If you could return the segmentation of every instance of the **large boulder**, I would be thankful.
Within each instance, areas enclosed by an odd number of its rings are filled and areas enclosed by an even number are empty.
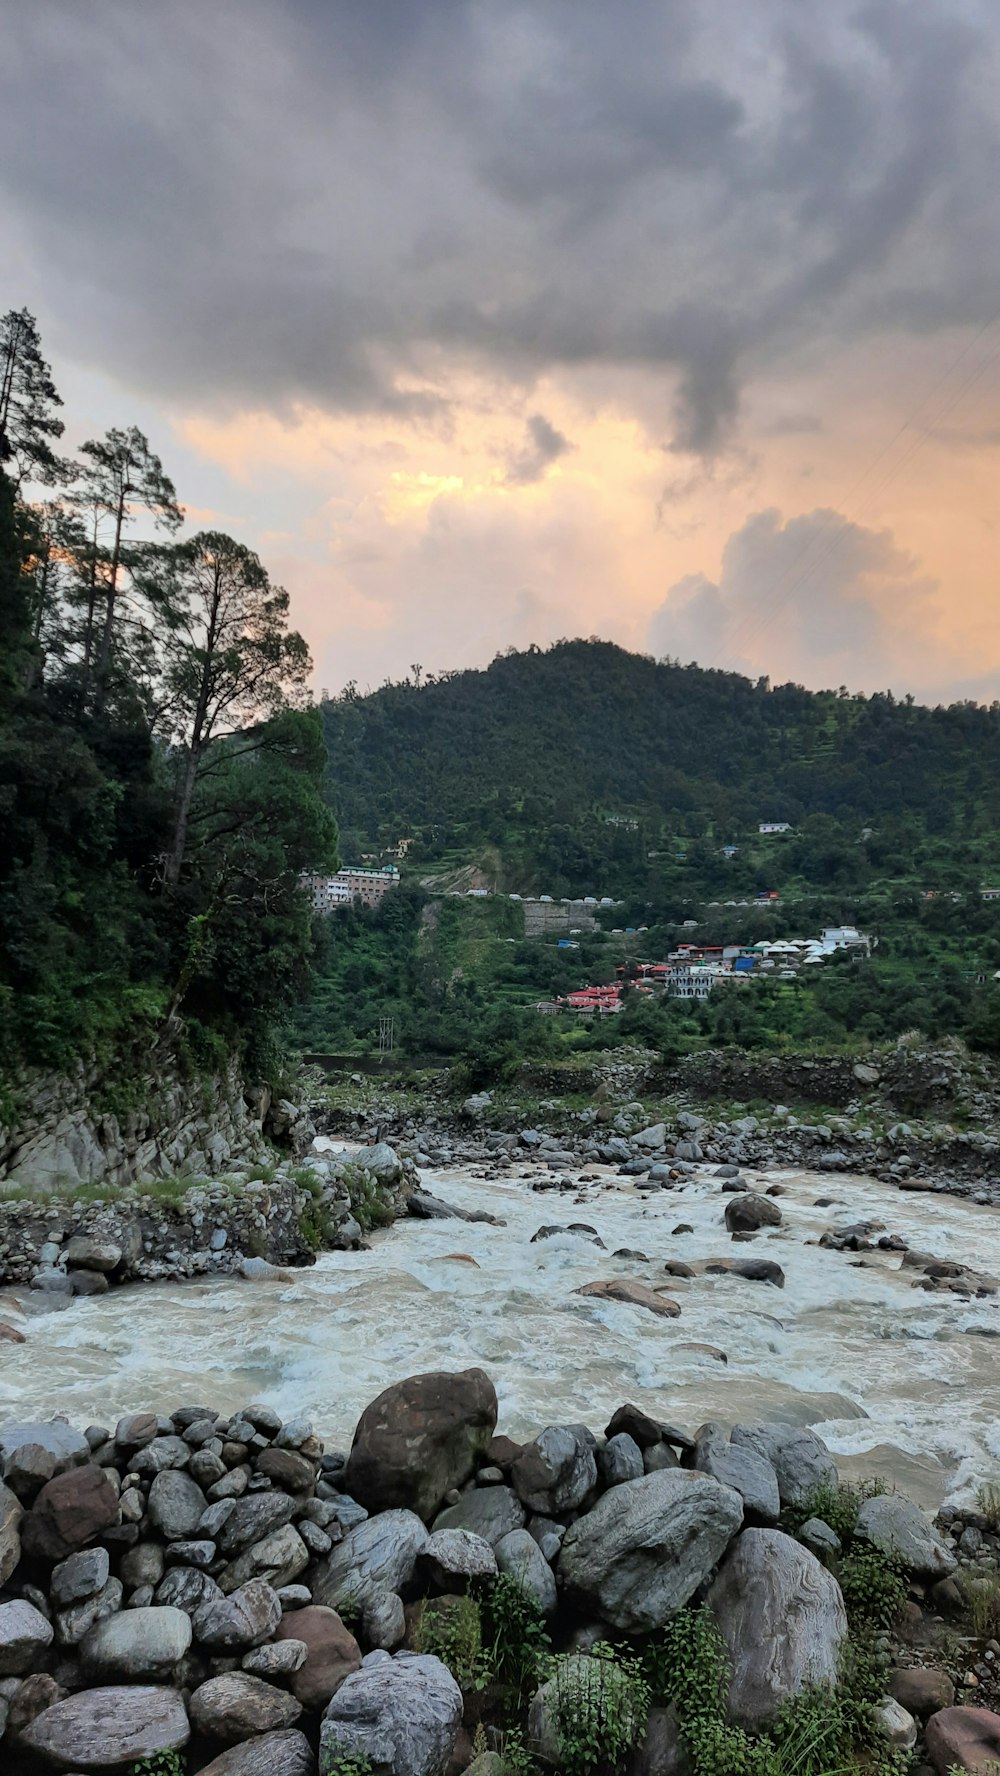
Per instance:
[[[743,1499],[746,1522],[759,1525],[772,1525],[777,1523],[780,1512],[780,1496],[777,1475],[771,1461],[752,1447],[732,1445],[720,1426],[710,1424],[703,1427],[697,1434],[694,1467],[738,1492]]]
[[[531,1511],[548,1516],[555,1516],[578,1508],[597,1484],[597,1469],[594,1437],[584,1425],[548,1426],[533,1442],[526,1445],[511,1467],[511,1482],[518,1497]]]
[[[469,1479],[494,1434],[497,1416],[497,1399],[493,1385],[481,1369],[471,1369],[457,1373],[437,1372],[416,1376],[389,1387],[368,1406],[359,1421],[346,1471],[345,1490],[374,1513],[403,1506],[428,1522],[440,1507],[446,1493]]]
[[[809,1429],[785,1424],[752,1423],[734,1425],[730,1439],[732,1448],[752,1448],[770,1463],[777,1477],[781,1506],[795,1504],[818,1485],[836,1485],[838,1478],[836,1464],[827,1447],[817,1435]]]
[[[731,1718],[739,1725],[755,1729],[773,1717],[781,1704],[810,1686],[835,1685],[841,1650],[847,1634],[847,1616],[838,1583],[813,1555],[790,1537],[774,1529],[746,1529],[729,1552],[707,1597],[727,1648],[731,1666],[729,1705]]]
[[[679,1304],[670,1297],[632,1279],[615,1279],[594,1281],[577,1288],[573,1293],[583,1296],[609,1300],[642,1307],[659,1317],[676,1318],[682,1313]]]
[[[201,1519],[207,1509],[208,1501],[195,1480],[185,1471],[178,1469],[167,1469],[153,1477],[148,1496],[148,1513],[151,1524],[157,1529],[166,1541],[182,1541],[196,1536]]]
[[[356,1525],[319,1564],[311,1586],[314,1601],[335,1610],[350,1601],[362,1608],[373,1598],[386,1592],[397,1592],[412,1580],[418,1555],[422,1553],[430,1538],[422,1520],[409,1510],[390,1510]]]
[[[201,1769],[200,1776],[265,1776],[305,1776],[313,1776],[315,1763],[311,1747],[305,1734],[295,1729],[265,1734],[224,1751]]]
[[[70,1467],[89,1462],[91,1450],[84,1436],[61,1418],[48,1421],[33,1421],[0,1424],[0,1468],[15,1459],[22,1448],[31,1446],[40,1448],[52,1456],[55,1464],[53,1473],[59,1473]]]
[[[312,1710],[324,1709],[347,1677],[361,1666],[361,1651],[353,1635],[334,1610],[319,1605],[311,1605],[284,1615],[276,1631],[276,1641],[294,1640],[304,1643],[307,1649],[305,1661],[289,1678],[292,1692],[303,1707]]]
[[[488,1583],[497,1577],[497,1561],[492,1545],[483,1538],[465,1529],[447,1528],[434,1531],[418,1560],[418,1574],[427,1579],[435,1590],[448,1593],[461,1594],[467,1592],[473,1583]]]
[[[870,1543],[886,1553],[896,1556],[913,1577],[936,1580],[946,1577],[955,1570],[958,1561],[917,1506],[903,1495],[889,1493],[864,1500],[859,1511],[855,1530],[856,1538]]]
[[[496,1485],[475,1488],[463,1494],[455,1505],[448,1507],[433,1520],[434,1532],[447,1528],[463,1528],[481,1537],[495,1547],[502,1537],[526,1524],[527,1514],[516,1494],[510,1487]]]
[[[939,1776],[947,1776],[953,1768],[970,1773],[974,1776],[993,1776],[1000,1765],[1000,1715],[984,1708],[958,1706],[946,1708],[931,1716],[926,1724],[925,1733],[928,1754]]]
[[[374,1776],[438,1776],[452,1757],[463,1715],[463,1694],[446,1666],[434,1656],[402,1652],[393,1656],[377,1651],[367,1655],[360,1669],[345,1680],[328,1706],[320,1733],[320,1776],[329,1776],[344,1757],[366,1759]]]
[[[569,1528],[562,1544],[558,1570],[567,1589],[588,1609],[615,1628],[627,1634],[652,1632],[683,1606],[713,1570],[744,1519],[741,1496],[710,1478],[687,1470],[663,1469],[613,1488]]]
[[[32,1558],[57,1561],[82,1548],[119,1520],[118,1497],[105,1469],[91,1463],[68,1469],[45,1484],[20,1525],[23,1551]]]
[[[546,1616],[554,1613],[557,1602],[557,1591],[555,1577],[539,1545],[527,1529],[515,1529],[505,1536],[497,1543],[495,1551],[496,1565],[500,1572],[512,1576],[528,1596],[532,1598]]]
[[[53,1628],[45,1616],[27,1600],[17,1600],[0,1604],[0,1679],[27,1673],[52,1642]]]
[[[171,1687],[125,1686],[104,1687],[78,1692],[46,1709],[21,1733],[21,1743],[59,1771],[104,1772],[127,1770],[134,1761],[185,1747],[191,1732],[182,1696]]]
[[[83,1672],[89,1680],[99,1682],[153,1682],[169,1680],[192,1643],[192,1625],[190,1617],[180,1609],[168,1606],[148,1606],[118,1612],[97,1623],[85,1636],[80,1647]]]
[[[302,1712],[301,1704],[285,1690],[243,1671],[234,1671],[215,1676],[199,1686],[191,1696],[190,1711],[192,1723],[199,1732],[228,1744],[245,1741],[263,1734],[289,1728],[297,1721]]]
[[[756,1231],[764,1227],[781,1225],[782,1219],[781,1210],[773,1199],[752,1193],[731,1197],[725,1209],[725,1225],[730,1232],[745,1232]]]

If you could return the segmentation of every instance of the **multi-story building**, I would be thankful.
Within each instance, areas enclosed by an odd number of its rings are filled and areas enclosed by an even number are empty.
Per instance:
[[[369,907],[378,905],[387,893],[399,883],[399,870],[394,866],[368,869],[347,865],[332,875],[308,875],[301,879],[311,895],[316,912],[327,913],[356,902]]]

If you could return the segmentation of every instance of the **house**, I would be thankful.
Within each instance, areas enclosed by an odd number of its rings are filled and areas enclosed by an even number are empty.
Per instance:
[[[306,875],[301,878],[302,884],[311,893],[314,909],[321,913],[328,913],[339,907],[356,902],[369,907],[378,905],[387,893],[399,883],[399,871],[393,866],[373,869],[345,866],[333,875]]]
[[[729,843],[721,848],[721,855],[728,859],[734,858],[738,853],[738,846]]]
[[[781,834],[786,833],[792,830],[790,822],[758,822],[758,834]]]
[[[987,901],[1000,900],[1000,888],[986,888],[981,891],[981,899]]]

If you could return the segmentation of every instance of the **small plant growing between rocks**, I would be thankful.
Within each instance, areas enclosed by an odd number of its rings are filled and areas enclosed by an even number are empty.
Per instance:
[[[483,1652],[480,1604],[472,1595],[435,1598],[427,1601],[421,1612],[416,1637],[416,1651],[438,1657],[449,1669],[463,1692],[485,1688],[489,1675],[488,1662]]]
[[[332,1753],[327,1752],[322,1761],[322,1776],[373,1776],[373,1767],[369,1759],[362,1754],[356,1754],[343,1750]]]
[[[626,1753],[638,1743],[644,1730],[650,1705],[650,1690],[640,1659],[599,1642],[588,1655],[566,1654],[552,1661],[551,1678],[555,1691],[554,1714],[560,1749],[560,1767],[565,1776],[587,1776],[592,1770],[619,1770]]]
[[[957,1580],[969,1613],[970,1624],[975,1637],[980,1640],[994,1639],[1000,1632],[1000,1575],[994,1572],[975,1573],[965,1570],[956,1575]]]
[[[785,1507],[781,1519],[782,1526],[794,1535],[810,1518],[817,1518],[826,1523],[845,1544],[849,1543],[854,1535],[861,1504],[867,1499],[885,1494],[889,1489],[886,1483],[878,1477],[853,1484],[822,1482],[811,1488],[793,1505]]]
[[[128,1776],[185,1776],[186,1761],[180,1751],[173,1750],[156,1753],[135,1762],[129,1766]]]
[[[976,1496],[979,1510],[986,1520],[988,1528],[994,1532],[1000,1531],[1000,1483],[986,1482],[978,1486]]]
[[[510,1689],[516,1709],[537,1686],[543,1666],[550,1652],[550,1642],[542,1610],[534,1598],[528,1594],[513,1574],[500,1574],[493,1586],[485,1607],[485,1625],[490,1664],[498,1679]]]
[[[897,1623],[906,1597],[905,1569],[897,1556],[870,1544],[856,1543],[840,1562],[837,1573],[852,1631],[862,1631],[867,1628],[889,1630]]]

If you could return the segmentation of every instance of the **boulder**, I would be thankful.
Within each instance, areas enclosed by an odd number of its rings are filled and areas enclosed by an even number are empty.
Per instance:
[[[734,1275],[746,1280],[762,1282],[780,1288],[784,1288],[785,1276],[780,1265],[773,1261],[759,1258],[753,1259],[723,1258],[710,1260],[705,1265],[706,1274]]]
[[[955,1706],[946,1708],[932,1715],[926,1724],[925,1735],[928,1754],[938,1776],[948,1776],[952,1769],[969,1772],[974,1776],[993,1776],[1000,1762],[1000,1715],[984,1708]]]
[[[616,1436],[623,1433],[629,1435],[641,1450],[654,1446],[662,1440],[662,1430],[660,1424],[635,1405],[625,1404],[616,1410],[605,1429],[605,1437],[609,1442]]]
[[[109,1552],[103,1547],[94,1547],[72,1555],[55,1567],[51,1575],[49,1591],[52,1602],[60,1610],[76,1602],[94,1596],[107,1584],[110,1572]]]
[[[608,1441],[598,1453],[598,1464],[602,1480],[607,1487],[640,1477],[644,1472],[642,1451],[630,1435],[621,1431]]]
[[[224,1594],[229,1594],[254,1579],[264,1579],[276,1589],[293,1582],[308,1568],[310,1556],[305,1544],[292,1524],[287,1524],[249,1547],[220,1573],[218,1582]]]
[[[147,1508],[150,1521],[167,1542],[181,1541],[195,1536],[202,1518],[207,1508],[207,1501],[200,1487],[187,1472],[177,1469],[166,1469],[153,1478],[149,1491]]]
[[[218,1500],[217,1504],[229,1503],[233,1506],[222,1518],[217,1531],[218,1548],[221,1554],[231,1556],[263,1540],[266,1536],[290,1523],[295,1509],[292,1499],[281,1493],[257,1492],[233,1501]]]
[[[470,1477],[492,1438],[497,1419],[497,1400],[493,1385],[482,1370],[472,1369],[457,1373],[437,1372],[416,1376],[389,1387],[366,1408],[356,1430],[345,1478],[346,1491],[373,1512],[406,1507],[428,1522],[435,1514],[448,1491],[463,1484]]]
[[[116,1614],[122,1608],[123,1588],[121,1581],[115,1577],[110,1577],[100,1591],[57,1612],[55,1620],[58,1638],[62,1646],[77,1646],[96,1624]]]
[[[283,1617],[276,1630],[276,1642],[303,1642],[306,1649],[305,1660],[291,1676],[290,1685],[293,1694],[305,1709],[314,1710],[324,1709],[348,1676],[361,1667],[361,1653],[357,1641],[335,1611],[318,1605],[310,1605]]]
[[[252,1740],[225,1750],[208,1764],[201,1767],[200,1776],[265,1776],[314,1776],[315,1762],[309,1741],[302,1732],[292,1729],[262,1735]]]
[[[198,1608],[193,1619],[194,1636],[200,1644],[221,1650],[244,1649],[260,1645],[272,1637],[282,1619],[281,1603],[272,1587],[262,1579],[253,1579],[230,1596],[207,1601]]]
[[[756,1231],[764,1227],[781,1225],[782,1219],[780,1208],[772,1199],[752,1193],[731,1197],[725,1209],[725,1225],[730,1232]]]
[[[69,1241],[64,1253],[68,1267],[110,1274],[119,1267],[123,1258],[122,1246],[99,1240],[88,1235],[75,1235]]]
[[[405,1607],[400,1596],[395,1592],[381,1591],[370,1596],[362,1611],[362,1623],[364,1634],[371,1648],[392,1651],[401,1645],[405,1638],[406,1630],[406,1618]]]
[[[70,1467],[89,1461],[91,1451],[85,1437],[62,1419],[0,1424],[0,1465],[5,1466],[25,1445],[36,1445],[51,1454],[55,1461],[55,1472],[59,1473]]]
[[[6,1485],[0,1483],[0,1587],[6,1584],[18,1565],[21,1557],[20,1525],[23,1514],[23,1508],[18,1498]]]
[[[837,1484],[837,1466],[825,1444],[809,1429],[783,1424],[754,1423],[747,1425],[737,1424],[731,1430],[730,1443],[733,1448],[751,1448],[770,1462],[777,1476],[781,1506],[795,1503],[819,1484]]]
[[[659,1317],[668,1318],[679,1317],[681,1310],[679,1304],[668,1296],[630,1279],[612,1279],[591,1282],[576,1289],[574,1294],[640,1306]]]
[[[735,1723],[755,1730],[772,1718],[781,1704],[810,1686],[835,1685],[842,1647],[847,1634],[847,1617],[838,1583],[819,1561],[795,1540],[777,1530],[752,1528],[740,1535],[724,1561],[707,1597],[726,1646],[730,1660],[729,1713]]]
[[[551,1568],[534,1536],[526,1529],[516,1529],[507,1534],[497,1543],[495,1551],[497,1566],[500,1572],[514,1577],[524,1592],[535,1601],[545,1615],[551,1615],[555,1610],[557,1602],[556,1581]]]
[[[481,1537],[495,1547],[498,1541],[512,1530],[523,1527],[527,1520],[527,1514],[515,1492],[508,1486],[481,1487],[464,1493],[456,1504],[448,1507],[435,1518],[433,1524],[433,1532],[446,1528],[463,1528]]]
[[[497,1560],[491,1543],[463,1528],[445,1528],[432,1533],[417,1562],[417,1570],[439,1591],[450,1593],[465,1593],[473,1582],[487,1582],[496,1578]]]
[[[729,1443],[719,1426],[707,1426],[697,1435],[694,1467],[739,1493],[744,1502],[745,1519],[749,1524],[770,1525],[777,1523],[780,1511],[780,1500],[777,1476],[771,1462],[756,1450],[747,1446],[735,1446]]]
[[[511,1481],[518,1498],[530,1509],[541,1514],[554,1516],[578,1508],[597,1484],[597,1469],[593,1437],[584,1425],[548,1426],[533,1442],[526,1445],[511,1467]]]
[[[283,1640],[265,1644],[244,1654],[241,1661],[241,1669],[269,1680],[289,1678],[303,1667],[309,1654],[305,1640],[294,1638]]]
[[[675,1711],[671,1708],[658,1707],[650,1710],[643,1738],[628,1761],[627,1776],[690,1776],[691,1765],[680,1736]]]
[[[85,1636],[80,1646],[82,1669],[88,1679],[99,1683],[118,1682],[156,1682],[169,1680],[192,1643],[192,1625],[190,1617],[180,1609],[168,1606],[151,1606],[118,1612],[97,1623]]]
[[[914,1503],[903,1495],[890,1493],[864,1500],[859,1510],[855,1531],[856,1538],[872,1544],[884,1552],[896,1555],[911,1575],[918,1578],[936,1580],[949,1576],[957,1566],[956,1556],[943,1542],[929,1521]]]
[[[569,1528],[562,1545],[558,1568],[565,1587],[588,1609],[615,1628],[627,1634],[652,1632],[685,1604],[714,1568],[743,1521],[743,1503],[737,1492],[707,1477],[687,1470],[665,1469],[613,1488]]]
[[[91,1463],[68,1469],[45,1484],[20,1525],[23,1551],[32,1558],[58,1561],[84,1547],[119,1520],[118,1496],[105,1470]]]
[[[103,1772],[127,1770],[134,1761],[184,1747],[191,1736],[187,1713],[181,1695],[171,1687],[109,1686],[79,1692],[48,1708],[22,1732],[21,1743],[60,1771]]]
[[[380,1142],[369,1148],[363,1149],[357,1155],[357,1162],[381,1184],[392,1184],[398,1182],[403,1174],[402,1162],[393,1147],[385,1142]]]
[[[885,1697],[875,1706],[874,1719],[879,1733],[893,1751],[911,1753],[916,1744],[918,1731],[914,1717],[893,1698]]]
[[[302,1713],[301,1704],[285,1690],[243,1671],[233,1671],[210,1678],[195,1690],[190,1700],[190,1715],[193,1726],[208,1737],[230,1744],[256,1739],[261,1735],[291,1728]]]
[[[314,1601],[335,1610],[349,1599],[363,1607],[374,1594],[387,1591],[397,1592],[412,1580],[417,1558],[429,1541],[428,1531],[419,1517],[409,1510],[389,1510],[358,1525],[319,1563],[312,1587]],[[484,1495],[501,1489],[484,1489]]]
[[[17,1600],[0,1604],[0,1678],[21,1675],[29,1671],[53,1640],[53,1628],[45,1616],[27,1600]]]
[[[946,1671],[930,1667],[898,1667],[890,1672],[887,1688],[889,1694],[911,1714],[922,1720],[939,1711],[952,1708],[956,1699],[954,1683]]]
[[[463,1700],[461,1691],[445,1665],[433,1655],[375,1652],[366,1657],[360,1669],[346,1679],[328,1706],[320,1732],[320,1776],[329,1776],[344,1757],[365,1758],[376,1776],[439,1776],[453,1753],[462,1719]]]

